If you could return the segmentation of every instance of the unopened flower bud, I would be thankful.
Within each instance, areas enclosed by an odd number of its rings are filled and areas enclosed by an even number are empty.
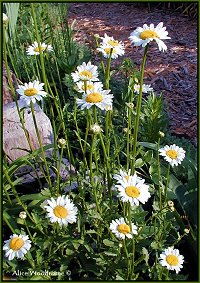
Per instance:
[[[186,228],[184,230],[185,234],[189,234],[190,232],[190,230]]]
[[[107,105],[106,107],[105,105],[105,110],[108,111],[109,111],[113,109],[112,105]]]
[[[98,39],[100,37],[99,34],[94,34],[95,39]]]
[[[158,132],[160,137],[163,138],[164,138],[165,134],[161,131]]]
[[[61,147],[65,147],[66,145],[66,140],[62,138],[58,140],[58,146]]]
[[[27,215],[25,211],[21,211],[19,214],[19,218],[24,219],[26,219]]]
[[[128,128],[123,128],[123,132],[126,133],[128,132]]]
[[[131,103],[127,103],[127,106],[131,109],[135,108],[134,107],[134,104],[130,102]]]
[[[168,206],[170,207],[174,207],[174,202],[170,200],[168,202]]]
[[[93,124],[92,126],[91,124],[90,131],[94,134],[98,134],[103,131],[99,125],[97,124]]]
[[[174,202],[170,200],[169,202],[168,200],[168,205],[170,209],[172,212],[175,211],[174,204]]]

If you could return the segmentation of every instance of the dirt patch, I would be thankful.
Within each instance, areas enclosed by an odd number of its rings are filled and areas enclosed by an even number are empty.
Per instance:
[[[169,49],[164,53],[159,51],[156,45],[152,44],[148,53],[144,83],[151,84],[157,93],[162,92],[168,104],[170,118],[171,120],[170,128],[171,132],[178,136],[182,136],[191,140],[194,145],[197,145],[197,20],[188,17],[178,12],[154,7],[149,9],[148,3],[70,3],[68,18],[70,24],[74,19],[76,20],[75,33],[75,39],[80,42],[85,44],[94,49],[94,34],[98,34],[102,36],[106,33],[125,44],[125,55],[117,59],[115,63],[120,64],[124,58],[131,58],[139,68],[143,52],[143,48],[139,47],[133,47],[128,38],[133,30],[142,25],[153,23],[155,25],[162,21],[166,27],[171,39],[164,41]]]

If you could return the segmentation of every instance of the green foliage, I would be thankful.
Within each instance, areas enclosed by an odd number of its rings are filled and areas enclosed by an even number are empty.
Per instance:
[[[23,274],[15,274],[16,270],[22,271],[22,260],[17,258],[10,260],[5,256],[3,262],[3,267],[6,274],[14,274],[19,280],[80,281],[103,280],[107,281],[124,280],[150,281],[155,280],[187,280],[187,274],[191,272],[187,260],[184,261],[182,273],[178,275],[160,265],[159,256],[168,247],[180,248],[180,254],[188,252],[181,249],[182,245],[189,246],[196,258],[197,218],[196,210],[197,202],[197,172],[196,149],[185,140],[176,138],[167,134],[161,138],[159,131],[168,133],[168,118],[162,96],[157,96],[153,93],[144,97],[134,91],[135,84],[142,80],[145,63],[138,71],[131,60],[126,58],[120,67],[110,68],[111,58],[101,60],[98,70],[105,89],[110,89],[114,97],[112,110],[103,110],[93,105],[90,109],[81,110],[77,105],[76,98],[83,98],[71,75],[81,63],[91,61],[91,54],[87,47],[79,44],[73,38],[75,21],[70,27],[66,19],[68,5],[64,3],[21,3],[15,36],[12,45],[9,41],[5,43],[7,52],[4,56],[12,67],[19,81],[26,82],[36,79],[43,82],[47,96],[41,104],[45,113],[51,119],[54,138],[53,144],[39,147],[35,150],[26,150],[27,155],[9,163],[3,158],[3,222],[4,226],[3,239],[7,240],[10,235],[15,233],[30,236],[31,248],[26,254],[23,263]],[[46,209],[47,201],[67,195],[77,209],[77,219],[69,221],[68,225],[60,225],[59,220],[66,217],[59,214],[55,222],[51,222]],[[179,166],[171,167],[159,154],[159,148],[174,143],[186,149],[186,156]],[[26,48],[39,38],[43,42],[53,45],[53,52],[42,53],[38,56],[27,56]],[[25,190],[22,186],[24,176],[17,173],[25,165],[34,172],[38,185]],[[111,228],[112,221],[124,218],[126,225],[122,228],[130,231],[120,232],[119,225],[115,229],[124,235],[125,239],[119,238]],[[119,198],[119,187],[122,187],[121,169],[123,172],[124,194],[129,197],[138,201],[138,205],[131,206],[129,201]],[[40,135],[34,111],[30,111],[39,140]],[[143,184],[149,201],[142,200],[142,191],[138,190]],[[24,126],[23,110],[19,112],[23,129],[26,134],[28,130]],[[75,170],[64,165],[64,156],[69,160],[69,165],[74,166]],[[134,172],[139,178],[137,184],[131,184]],[[90,127],[95,125],[100,127],[99,132],[93,132]],[[26,212],[26,218],[19,217],[21,211]],[[137,232],[131,231],[131,224],[135,224]],[[57,209],[65,205],[56,203]],[[67,218],[71,208],[67,206]],[[138,102],[142,97],[142,108]],[[50,211],[56,215],[55,208]],[[67,179],[62,175],[67,172]],[[130,232],[132,238],[127,237]],[[28,135],[26,140],[31,141]],[[186,219],[181,218],[185,215]]]
[[[141,139],[151,143],[157,142],[160,137],[159,131],[166,132],[169,124],[169,119],[166,110],[166,108],[162,95],[158,96],[153,93],[153,94],[148,95],[146,99],[144,100],[143,101],[141,117]]]

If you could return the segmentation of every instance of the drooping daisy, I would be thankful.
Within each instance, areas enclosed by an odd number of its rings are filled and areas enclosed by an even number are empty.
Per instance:
[[[135,174],[134,175],[129,177],[128,180],[124,177],[121,181],[120,179],[120,183],[116,185],[116,189],[117,188],[119,192],[118,196],[122,201],[123,202],[130,202],[131,207],[132,206],[136,205],[138,206],[140,202],[144,204],[150,197],[150,194],[148,190],[149,186],[145,184],[144,185],[145,180],[140,178]]]
[[[96,88],[101,89],[102,91],[103,87],[103,84],[101,82],[97,82],[87,81],[86,84],[82,81],[80,81],[76,83],[77,86],[79,90],[79,92],[84,93],[85,93],[85,89],[87,94],[88,93],[92,91]]]
[[[77,67],[77,71],[71,73],[72,79],[73,77],[74,82],[83,81],[99,81],[98,76],[97,66],[91,64],[91,62],[88,62],[87,65],[84,61],[83,64]]]
[[[19,85],[19,89],[15,90],[20,94],[20,98],[25,100],[26,104],[29,105],[30,105],[31,100],[35,104],[37,99],[39,101],[48,94],[43,90],[44,83],[40,83],[40,82],[36,80],[27,84],[26,82],[24,85]]]
[[[48,51],[49,52],[53,51],[53,47],[50,45],[48,45],[44,43],[40,43],[40,47],[38,46],[38,42],[35,41],[33,44],[28,47],[26,51],[27,53],[27,55],[39,55],[41,50],[42,54],[44,51]]]
[[[152,89],[151,85],[149,85],[143,84],[142,89],[142,93],[147,93],[153,91],[153,87]],[[140,89],[140,85],[138,84],[136,84],[135,83],[134,88],[135,93],[139,94]]]
[[[172,167],[175,165],[176,166],[178,166],[178,164],[182,164],[181,163],[185,157],[185,150],[182,149],[184,148],[179,147],[174,144],[169,146],[167,145],[163,148],[159,149],[160,155],[165,157],[164,158],[164,159],[169,162]]]
[[[121,42],[119,42],[112,37],[108,36],[106,35],[108,34],[104,34],[104,37],[101,39],[103,40],[99,48],[96,49],[101,52],[105,58],[109,58],[110,56],[111,50],[112,48],[112,53],[111,58],[115,59],[119,56],[122,56],[124,53],[124,48],[125,48],[123,43]]]
[[[131,169],[128,170],[128,174],[125,170],[120,169],[120,170],[119,174],[114,174],[113,178],[118,181],[119,181],[119,182],[123,180],[124,178],[128,181],[131,175]]]
[[[3,14],[3,24],[7,24],[8,20],[8,16],[4,13]]]
[[[68,223],[72,223],[76,222],[77,214],[77,209],[67,196],[60,196],[56,199],[52,198],[49,200],[47,200],[48,205],[46,205],[43,207],[47,210],[48,214],[47,216],[50,218],[50,222],[53,223],[58,222],[60,226],[64,225],[68,225]]]
[[[173,247],[170,247],[166,249],[160,255],[159,261],[161,265],[166,267],[169,270],[175,270],[177,274],[178,274],[180,270],[183,266],[182,265],[184,261],[184,257],[181,255],[180,254],[178,249],[173,249]]]
[[[121,239],[125,239],[125,237],[126,237],[130,239],[133,237],[132,234],[137,234],[137,226],[132,223],[131,222],[131,227],[125,222],[124,218],[119,218],[121,219],[112,220],[110,227],[111,231],[115,234],[117,238]]]
[[[82,99],[75,99],[77,100],[77,104],[79,107],[80,105],[82,110],[85,108],[89,109],[90,108],[94,105],[95,105],[102,110],[106,110],[107,107],[112,105],[113,94],[109,94],[110,90],[102,90],[101,88],[95,87],[93,91],[89,92],[88,93],[83,95]]]
[[[23,259],[25,254],[30,250],[31,246],[31,241],[29,240],[29,236],[25,235],[20,235],[14,234],[10,236],[10,239],[5,241],[4,243],[3,250],[5,250],[5,256],[8,257],[8,260],[13,260],[15,257]]]
[[[163,41],[165,39],[169,39],[171,38],[167,36],[168,34],[167,30],[166,32],[166,27],[163,27],[163,22],[161,22],[155,27],[154,28],[154,24],[150,24],[150,26],[149,26],[146,24],[143,25],[143,27],[139,27],[134,31],[131,33],[129,38],[134,45],[134,46],[138,46],[142,45],[142,47],[144,47],[150,42],[154,40],[158,45],[159,50],[164,52],[165,51],[167,50],[167,47]]]

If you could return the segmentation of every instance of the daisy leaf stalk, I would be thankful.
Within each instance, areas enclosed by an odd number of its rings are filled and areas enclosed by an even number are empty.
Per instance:
[[[132,158],[131,162],[131,166],[132,174],[134,174],[135,170],[135,162],[136,158],[137,142],[139,127],[139,123],[141,107],[142,99],[142,91],[144,76],[145,67],[147,54],[149,44],[148,43],[145,47],[141,66],[140,77],[140,88],[138,97],[137,101],[136,110],[136,115],[134,123],[134,127],[133,142],[134,142],[133,147]]]
[[[31,101],[30,103],[32,116],[33,118],[34,125],[36,132],[37,137],[40,147],[42,155],[45,168],[46,169],[47,179],[49,186],[52,187],[52,182],[50,176],[50,174],[48,166],[46,159],[45,153],[41,139],[37,124],[37,123],[34,111],[35,111],[34,108],[34,103]]]

